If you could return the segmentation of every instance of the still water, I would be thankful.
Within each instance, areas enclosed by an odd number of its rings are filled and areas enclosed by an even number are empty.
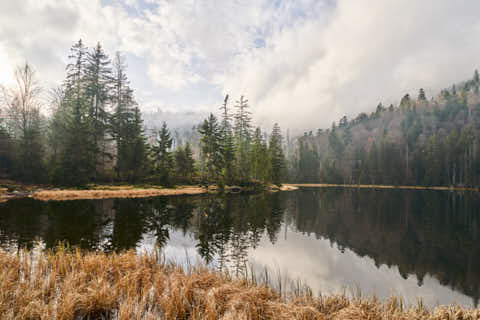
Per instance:
[[[297,191],[268,194],[215,196],[165,197],[142,199],[121,199],[42,202],[30,199],[13,200],[0,204],[0,246],[7,249],[39,246],[52,249],[61,241],[89,250],[118,251],[129,249],[148,251],[160,248],[166,258],[182,263],[201,262],[242,275],[249,268],[261,274],[266,268],[275,279],[279,273],[283,281],[302,280],[312,288],[314,293],[340,293],[360,290],[363,295],[375,295],[383,299],[393,294],[403,296],[408,303],[416,303],[418,296],[430,306],[455,302],[467,306],[478,306],[480,292],[480,195],[475,193],[461,193],[438,191],[327,189],[302,189]]]

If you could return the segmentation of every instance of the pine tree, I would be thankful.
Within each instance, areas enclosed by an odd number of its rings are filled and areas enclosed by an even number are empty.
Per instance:
[[[156,166],[156,172],[158,176],[160,184],[171,185],[171,172],[173,168],[173,161],[172,154],[170,150],[172,146],[173,140],[170,132],[168,129],[167,125],[164,121],[161,128],[158,133],[158,137],[156,142],[156,146],[153,147],[153,152],[155,156]]]
[[[99,42],[93,50],[87,53],[85,69],[86,92],[86,97],[88,104],[89,125],[93,143],[93,149],[92,160],[95,166],[95,170],[94,175],[96,180],[98,170],[104,170],[106,157],[111,158],[111,154],[108,152],[105,140],[110,116],[106,109],[106,105],[109,99],[109,94],[112,83],[112,78],[110,61]]]
[[[473,81],[472,79],[474,91],[475,94],[479,94],[480,79],[478,70],[475,70],[474,72]]]
[[[205,178],[207,182],[218,181],[218,174],[223,166],[221,144],[221,134],[217,119],[212,113],[208,118],[204,120],[203,124],[199,127],[199,132],[202,136],[201,141],[202,156],[205,164],[205,169],[204,173],[206,174]]]
[[[187,141],[185,145],[184,151],[185,155],[185,172],[191,183],[195,169],[195,162],[193,156],[193,154],[190,143]]]
[[[223,176],[226,184],[233,184],[234,178],[234,171],[235,149],[233,138],[232,128],[231,121],[232,117],[228,109],[228,105],[229,95],[227,94],[221,107],[220,107],[222,119],[220,128],[221,132],[221,143],[223,166]]]
[[[270,162],[267,144],[263,137],[263,135],[260,128],[256,128],[253,137],[251,152],[251,158],[250,162],[251,164],[252,178],[264,182],[268,182],[270,179]]]
[[[251,137],[251,113],[249,110],[248,100],[241,95],[240,100],[236,101],[236,106],[237,111],[234,117],[235,121],[235,138],[238,140],[243,140],[250,141]]]
[[[418,101],[424,101],[428,100],[426,98],[425,92],[423,88],[420,88],[419,91],[418,97]]]
[[[269,146],[269,150],[271,162],[271,178],[273,183],[280,186],[284,175],[285,161],[284,155],[282,147],[282,137],[280,128],[277,123],[275,123],[270,138]]]
[[[249,156],[251,140],[251,113],[249,110],[248,100],[241,96],[239,101],[237,101],[235,106],[237,110],[234,118],[235,120],[235,126],[234,130],[235,136],[235,145],[236,161],[238,173],[237,177],[242,184],[250,180],[250,171]]]
[[[86,80],[85,82],[87,49],[83,44],[82,40],[80,40],[72,46],[69,58],[71,62],[67,66],[67,73],[66,80],[64,84],[65,125],[65,137],[64,144],[61,149],[60,159],[60,163],[54,174],[54,182],[74,186],[84,186],[94,177],[95,167],[92,157],[95,151],[88,119],[88,102],[86,98]]]
[[[400,108],[402,111],[403,112],[409,111],[411,108],[411,101],[410,96],[407,92],[402,98],[400,102]]]
[[[177,177],[186,182],[192,182],[192,177],[194,170],[194,161],[192,152],[191,147],[189,142],[186,142],[185,147],[180,146],[176,149],[175,154],[175,166]]]
[[[127,150],[123,150],[123,155],[120,159],[120,172],[124,180],[136,182],[142,179],[146,176],[148,169],[148,158],[149,150],[144,133],[143,126],[143,121],[141,117],[141,113],[137,105],[133,109],[133,119],[129,122],[126,130],[128,133],[125,140],[123,140],[121,145]]]
[[[111,90],[110,99],[114,108],[114,112],[111,118],[110,125],[112,129],[112,134],[116,144],[116,164],[115,168],[118,179],[137,180],[145,176],[148,165],[147,156],[149,151],[147,146],[143,128],[143,122],[140,111],[136,102],[126,74],[126,65],[121,54],[117,52],[113,64],[113,85]]]

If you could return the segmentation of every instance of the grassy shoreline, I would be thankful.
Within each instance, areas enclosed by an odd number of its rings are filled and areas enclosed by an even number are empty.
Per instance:
[[[415,306],[405,306],[400,299],[395,297],[382,301],[373,298],[349,297],[342,295],[325,295],[318,297],[312,296],[309,290],[303,290],[287,295],[280,294],[268,286],[255,284],[245,279],[234,279],[230,275],[201,267],[183,267],[170,263],[160,262],[155,254],[136,254],[132,251],[116,254],[70,251],[61,248],[55,252],[29,251],[10,252],[0,251],[0,311],[3,319],[413,319],[480,319],[480,309],[467,309],[457,305],[441,306],[430,310],[420,303]]]
[[[286,184],[286,186],[290,186],[300,188],[354,188],[377,189],[393,189],[416,190],[426,190],[449,191],[465,191],[480,192],[480,188],[476,187],[465,187],[443,186],[413,186],[405,185],[407,186],[399,185],[373,185],[351,184],[325,184],[317,183],[319,184],[311,183],[307,183],[305,184]]]
[[[164,196],[194,195],[219,192],[218,188],[214,185],[207,186],[189,185],[181,185],[169,188],[155,185],[91,185],[86,189],[61,189],[50,186],[27,185],[17,183],[10,181],[0,181],[0,202],[4,202],[14,198],[22,198],[29,197],[37,200],[48,201],[53,200],[58,201],[86,199],[132,198]],[[278,191],[287,191],[296,190],[297,187],[286,185],[280,187],[271,185],[265,188],[269,191],[273,192]],[[225,192],[232,193],[247,191],[245,188],[234,186],[225,186]]]

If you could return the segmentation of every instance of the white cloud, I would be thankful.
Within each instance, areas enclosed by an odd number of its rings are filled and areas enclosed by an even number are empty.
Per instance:
[[[136,59],[129,71],[140,102],[145,105],[169,106],[170,110],[198,109],[211,104],[213,110],[226,92],[237,98],[241,94],[247,95],[259,123],[267,127],[276,121],[283,127],[311,129],[328,126],[344,114],[353,116],[362,111],[372,110],[380,100],[394,101],[406,92],[413,94],[422,86],[431,94],[443,87],[470,76],[479,64],[480,50],[480,21],[477,16],[480,11],[480,2],[473,0],[452,1],[380,0],[323,0],[280,1],[258,0],[205,1],[191,0],[88,0],[27,0],[0,2],[0,81],[10,80],[11,67],[28,60],[36,69],[47,87],[62,81],[69,47],[81,37],[90,47],[99,40],[111,54],[120,49]]]
[[[327,25],[316,19],[306,20],[304,24],[277,34],[272,38],[271,45],[237,61],[235,77],[230,77],[225,87],[232,91],[241,90],[248,95],[252,104],[256,106],[259,119],[270,125],[274,120],[291,127],[325,127],[345,114],[351,116],[362,111],[372,110],[380,100],[393,101],[406,92],[416,94],[420,87],[426,88],[429,94],[436,93],[442,87],[471,76],[475,67],[479,66],[480,48],[480,21],[477,14],[480,10],[480,1],[453,2],[449,1],[381,0],[340,0]]]

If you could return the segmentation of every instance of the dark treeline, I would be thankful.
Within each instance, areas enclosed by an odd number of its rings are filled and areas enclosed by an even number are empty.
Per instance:
[[[275,125],[268,141],[266,133],[252,127],[248,101],[242,97],[230,108],[227,94],[218,118],[213,114],[195,128],[199,135],[176,144],[166,123],[150,136],[146,135],[140,109],[128,80],[125,61],[120,53],[116,53],[112,62],[99,43],[95,48],[87,48],[80,39],[71,49],[64,82],[57,88],[50,91],[48,102],[44,102],[44,93],[32,68],[27,63],[15,71],[16,87],[3,88],[0,106],[0,177],[31,183],[46,183],[69,186],[85,186],[90,183],[102,183],[119,182],[140,183],[145,182],[166,185],[181,183],[216,183],[220,185],[259,183],[280,183],[285,168],[280,127]],[[51,107],[48,113],[46,107]]]
[[[475,71],[473,78],[449,89],[442,90],[438,97],[427,99],[424,90],[420,89],[417,98],[406,94],[397,106],[392,105],[385,107],[381,102],[371,114],[361,113],[355,119],[349,120],[344,116],[329,129],[306,133],[296,141],[289,144],[289,161],[290,177],[291,181],[360,184],[387,184],[480,186],[480,116],[479,73]]]

